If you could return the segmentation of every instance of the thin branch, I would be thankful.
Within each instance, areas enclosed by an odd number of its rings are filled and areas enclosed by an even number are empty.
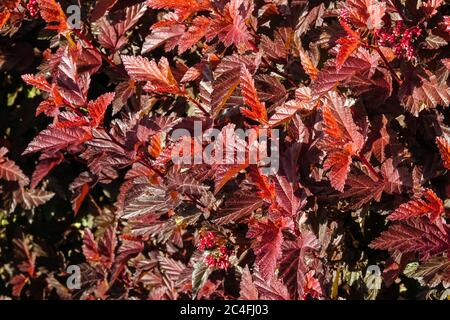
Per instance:
[[[208,117],[210,116],[209,112],[202,106],[200,102],[199,102],[193,98],[185,91],[181,96],[185,98],[189,101],[196,105],[197,108],[200,109],[205,116]]]
[[[364,47],[374,49],[379,54],[383,61],[385,65],[393,77],[400,86],[402,83],[402,81],[398,76],[395,71],[390,64],[386,57],[378,46],[374,45],[372,45],[362,42],[362,44]],[[375,37],[374,39],[376,44],[377,40],[376,36],[375,35]]]
[[[384,63],[390,72],[393,77],[397,82],[399,85],[402,84],[402,81],[395,72],[394,70],[385,56],[379,47],[375,46],[375,49],[381,57]]]
[[[383,178],[380,173],[377,172],[367,159],[361,152],[357,157],[358,160],[364,164],[371,173],[377,177],[379,181],[383,180]]]

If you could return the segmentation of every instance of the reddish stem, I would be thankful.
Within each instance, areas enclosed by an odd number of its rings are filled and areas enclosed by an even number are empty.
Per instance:
[[[402,83],[402,81],[395,72],[395,71],[392,67],[387,59],[379,47],[375,45],[372,45],[362,42],[362,44],[364,47],[374,49],[379,54],[383,61],[385,65],[393,77],[400,86]],[[375,35],[375,42],[377,42],[377,39]]]
[[[193,103],[197,106],[197,108],[201,110],[206,117],[209,117],[209,112],[204,109],[204,107],[198,101],[193,98],[185,91],[182,95],[184,97],[189,101]]]
[[[374,168],[362,153],[360,153],[357,157],[358,160],[364,164],[371,173],[377,177],[379,181],[383,179],[382,177]]]

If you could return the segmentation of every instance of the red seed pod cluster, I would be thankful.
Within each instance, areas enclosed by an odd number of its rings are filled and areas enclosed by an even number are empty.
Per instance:
[[[404,25],[403,21],[396,21],[393,26],[390,19],[385,19],[384,24],[382,28],[376,30],[376,35],[378,39],[378,44],[382,46],[392,47],[396,56],[400,58],[404,57],[409,60],[415,58],[415,43],[417,39],[421,36],[422,32],[421,28],[417,26],[412,27],[408,28]]]
[[[34,17],[38,15],[39,11],[39,7],[37,1],[38,0],[29,0],[29,2],[27,4],[27,8],[31,17]]]
[[[223,243],[223,239],[217,237],[216,232],[208,231],[202,236],[197,244],[197,248],[202,251],[207,251],[207,254],[204,259],[204,262],[208,267],[213,268],[223,269],[223,270],[227,269],[231,266],[229,259],[233,252],[233,251],[228,244],[224,244],[220,245],[220,243]]]

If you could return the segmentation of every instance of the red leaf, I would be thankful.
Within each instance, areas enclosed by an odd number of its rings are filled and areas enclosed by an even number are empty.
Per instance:
[[[146,58],[139,56],[135,57],[122,55],[122,60],[128,73],[133,80],[140,81],[148,81],[144,89],[148,91],[155,91],[165,93],[180,93],[177,82],[173,76],[167,60],[164,56],[158,64],[154,60],[150,61]]]
[[[136,83],[133,79],[129,81],[120,83],[116,86],[115,99],[112,104],[113,104],[113,115],[114,115],[120,111],[126,104],[129,98],[135,93],[136,89]]]
[[[337,70],[336,61],[330,60],[332,61],[327,62],[320,72],[317,78],[313,83],[311,87],[313,94],[318,96],[326,94],[337,86],[349,81],[355,76],[362,73],[367,72],[371,68],[371,64],[365,60],[360,58],[354,57],[348,57],[343,64],[339,70]]]
[[[30,188],[34,189],[39,183],[52,169],[58,165],[64,160],[64,156],[59,152],[55,154],[50,154],[43,153],[40,158],[40,161],[37,165],[34,171],[31,179]]]
[[[20,274],[15,276],[10,280],[10,284],[12,285],[12,295],[17,298],[20,297],[22,290],[26,283],[28,282],[29,278],[23,275],[24,274]]]
[[[439,81],[435,74],[431,73],[429,70],[415,69],[414,70],[407,80],[403,82],[399,90],[399,97],[407,110],[417,117],[422,110],[429,109],[433,109],[440,105],[446,106],[450,104],[450,88],[445,81]]]
[[[192,22],[192,24],[187,31],[183,35],[180,39],[178,45],[178,53],[181,54],[193,46],[206,35],[210,26],[213,22],[213,20],[207,17],[201,16],[197,16]]]
[[[247,237],[252,239],[252,248],[256,256],[256,263],[264,279],[271,279],[277,267],[277,262],[281,255],[281,246],[283,239],[282,230],[285,226],[284,220],[277,221],[276,223],[268,219],[251,222],[247,236]]]
[[[33,86],[39,89],[44,91],[49,92],[51,91],[51,87],[44,75],[40,75],[24,74],[26,75],[22,75],[22,79],[28,84]]]
[[[28,185],[29,181],[28,177],[24,174],[20,167],[16,165],[14,161],[10,160],[5,156],[8,151],[6,148],[2,147],[0,150],[0,178],[9,181],[17,181],[21,186]]]
[[[12,241],[13,245],[14,257],[20,262],[17,266],[20,271],[27,274],[28,276],[32,278],[36,276],[36,253],[30,250],[31,244],[29,238],[25,237],[21,238],[17,238]]]
[[[74,214],[75,216],[78,212],[84,200],[89,192],[90,188],[88,183],[84,183],[75,196],[72,201],[72,208],[74,212]]]
[[[166,52],[171,50],[179,44],[179,51],[183,49],[186,50],[191,46],[184,45],[182,43],[187,43],[188,39],[185,39],[184,42],[181,41],[182,36],[187,38],[187,33],[185,33],[185,26],[182,24],[176,24],[174,25],[164,26],[157,28],[153,29],[151,33],[145,39],[142,49],[141,54],[144,54],[149,52],[164,44],[164,48]]]
[[[75,48],[67,47],[61,57],[57,72],[57,87],[52,88],[52,94],[56,104],[58,105],[63,103],[65,104],[69,104],[76,107],[84,106],[87,101],[87,95],[91,79],[91,74],[88,72],[79,72],[79,65],[76,63],[81,63],[81,53],[78,46],[75,50]],[[98,60],[96,60],[95,55],[86,59],[93,59],[95,62],[91,65],[94,69],[99,67]],[[61,99],[61,103],[57,102],[57,94]]]
[[[250,118],[263,124],[267,124],[267,114],[266,109],[264,104],[260,102],[257,93],[252,76],[244,64],[241,68],[241,74],[240,78],[241,88],[244,104],[251,108],[247,109],[248,108],[241,109],[242,114]]]
[[[277,278],[275,274],[271,274],[268,278],[263,277],[257,270],[254,274],[254,284],[259,294],[259,298],[262,300],[290,300],[290,296],[288,290],[284,284]]]
[[[248,216],[257,209],[261,207],[264,202],[257,196],[242,192],[237,192],[239,193],[233,195],[230,199],[226,201],[224,206],[220,209],[218,213],[219,217],[213,220],[215,224],[222,225],[227,224],[238,221],[243,218]]]
[[[115,95],[114,93],[106,93],[101,96],[94,101],[90,101],[88,104],[88,111],[89,115],[91,118],[91,122],[94,127],[96,127],[100,124],[102,123],[107,107],[109,106],[114,99]]]
[[[282,214],[292,217],[296,215],[301,207],[306,203],[296,195],[297,191],[294,184],[290,182],[285,176],[281,176],[276,174],[274,179],[275,195],[275,201],[271,207],[275,209]]]
[[[94,21],[98,20],[100,18],[110,9],[116,4],[118,0],[98,0],[91,14],[91,20]]]
[[[144,248],[144,243],[141,241],[133,239],[129,239],[123,238],[122,241],[121,245],[118,250],[116,257],[115,264],[116,264],[120,265],[125,263],[134,256],[140,253]]]
[[[75,146],[80,144],[86,141],[91,138],[90,132],[86,129],[82,127],[75,127],[61,128],[50,126],[50,127],[40,132],[28,146],[24,152],[23,155],[40,151],[55,152],[66,148],[70,146]]]
[[[0,13],[0,28],[1,30],[8,21],[11,15],[12,14],[8,11],[5,11]]]
[[[370,29],[377,29],[381,27],[382,23],[382,19],[385,14],[386,10],[386,4],[384,1],[372,0],[348,0],[339,3],[344,10],[345,10],[349,20],[354,26],[363,29],[367,28]]]
[[[57,30],[59,32],[63,32],[69,29],[69,26],[67,22],[67,18],[64,12],[61,7],[61,5],[54,0],[37,0],[39,7],[41,17],[48,23],[47,29]]]
[[[262,174],[259,169],[252,166],[252,167],[249,168],[249,175],[251,179],[255,184],[259,191],[257,192],[258,196],[271,203],[275,198],[275,189],[274,184],[269,181],[268,177]]]
[[[360,43],[360,38],[358,33],[352,30],[350,26],[341,18],[340,22],[347,34],[348,35],[335,41],[340,45],[339,50],[336,57],[336,69],[338,73],[345,62],[354,51],[359,47]]]
[[[239,84],[240,76],[240,71],[243,63],[245,64],[248,70],[251,71],[255,70],[258,62],[249,56],[235,55],[224,57],[216,68],[214,74],[213,90],[211,95],[210,102],[214,116],[218,115]]]
[[[443,162],[444,166],[446,169],[450,169],[450,144],[445,137],[437,137],[436,140],[437,145]]]
[[[174,199],[169,195],[170,193],[167,189],[162,186],[156,185],[152,185],[148,183],[135,184],[128,192],[125,200],[124,213],[122,216],[123,219],[131,219],[144,218],[148,216],[158,216],[166,213],[171,209],[173,209],[179,203],[179,199]]]
[[[350,108],[345,106],[342,98],[337,93],[331,92],[329,102],[326,102],[322,109],[324,137],[322,142],[323,147],[327,153],[327,157],[324,166],[324,170],[330,170],[328,176],[333,187],[337,190],[343,192],[345,183],[352,161],[352,156],[357,156],[364,144],[364,136],[359,132],[358,127],[354,122]]]
[[[219,165],[214,165],[212,169],[215,173],[215,178],[214,176],[215,184],[214,194],[216,194],[222,189],[225,184],[233,178],[241,171],[247,168],[248,164],[231,164],[229,165],[223,164]]]
[[[239,299],[244,300],[258,300],[258,292],[253,282],[251,273],[247,265],[246,265],[242,273],[240,285],[240,295]]]
[[[336,70],[339,72],[345,62],[350,56],[359,46],[360,42],[359,38],[355,38],[351,36],[347,36],[337,40],[337,43],[340,44],[340,45],[338,53],[336,57]]]
[[[312,99],[311,90],[309,87],[299,87],[296,91],[296,97],[294,100],[290,100],[275,109],[275,112],[268,121],[271,126],[277,126],[281,124],[285,123],[289,121],[299,112],[303,112],[308,113],[312,111],[316,107],[318,103]]]
[[[146,12],[147,8],[143,2],[126,8],[125,10],[120,10],[121,20],[113,19],[113,22],[109,22],[108,15],[106,15],[96,23],[98,38],[99,43],[104,47],[114,51],[117,51],[127,44],[128,39],[127,38],[126,32],[133,27]],[[107,0],[103,2],[106,5],[102,7],[97,6],[92,14],[92,19],[95,20],[99,18],[103,13],[100,11],[108,9],[106,7],[113,1]],[[98,14],[96,12],[97,8],[100,10]]]
[[[323,169],[326,171],[329,171],[328,176],[330,180],[331,185],[338,191],[343,192],[347,176],[350,170],[350,166],[352,162],[352,156],[351,149],[346,148],[342,150],[334,150],[328,153],[327,157],[323,165]]]
[[[99,252],[98,246],[93,234],[92,233],[89,229],[85,229],[84,233],[82,250],[85,257],[90,263],[96,263],[100,261],[101,260],[101,256]]]
[[[442,200],[430,189],[426,189],[421,196],[408,202],[403,204],[388,216],[388,220],[403,220],[415,217],[418,217],[426,215],[434,222],[438,220],[444,212],[444,208]]]
[[[245,20],[250,16],[253,9],[253,2],[249,1],[236,0],[232,0],[227,3],[221,16],[215,17],[209,31],[207,39],[210,40],[217,36],[219,39],[225,46],[229,46],[233,44],[242,52],[253,47],[250,43],[251,37],[246,25]]]
[[[36,114],[35,115],[37,116],[42,113],[43,113],[48,116],[52,117],[56,117],[58,115],[59,111],[59,106],[55,105],[56,104],[52,101],[47,100],[43,100],[39,105],[36,110]]]
[[[16,202],[22,205],[26,210],[30,210],[45,203],[51,199],[54,195],[54,193],[36,189],[26,190],[23,187],[14,192],[13,196]]]
[[[315,81],[316,80],[319,73],[319,71],[317,67],[317,63],[318,62],[314,63],[309,53],[301,48],[299,48],[300,61],[304,70],[309,77],[310,77],[311,81]]]
[[[147,6],[143,3],[139,3],[125,8],[123,15],[125,16],[117,23],[113,25],[117,31],[119,36],[121,37],[125,36],[125,33],[137,24],[142,16],[147,12]]]
[[[386,160],[386,147],[389,146],[390,142],[390,136],[387,127],[388,121],[386,117],[382,115],[382,126],[377,134],[379,134],[379,137],[372,144],[372,149],[371,149],[375,156],[378,161],[382,163]]]
[[[211,163],[211,170],[214,174],[215,189],[214,192],[216,194],[221,190],[224,185],[241,171],[248,167],[247,149],[246,142],[235,133],[235,124],[230,124],[224,127],[223,127],[220,133],[215,139],[213,147],[213,153],[207,160],[210,165]],[[240,156],[244,156],[241,160]]]
[[[385,161],[381,167],[381,173],[383,178],[384,186],[384,191],[390,194],[394,194],[395,193],[400,194],[402,191],[404,185],[411,185],[410,180],[409,174],[407,169],[403,167],[395,167],[394,163],[392,158],[390,158]]]
[[[304,288],[307,282],[307,274],[309,269],[306,261],[308,254],[314,251],[318,251],[320,248],[319,242],[312,232],[305,232],[298,237],[296,241],[285,242],[282,249],[283,251],[282,259],[280,261],[280,278],[282,279],[292,295],[302,298],[304,294]]]
[[[116,225],[112,224],[105,230],[101,238],[98,242],[98,247],[101,257],[101,261],[102,265],[106,268],[111,268],[112,265],[115,259],[115,250],[117,245],[116,232]]]
[[[417,252],[425,260],[431,255],[436,255],[445,251],[449,248],[450,245],[448,235],[443,233],[435,224],[431,224],[428,218],[414,218],[406,220],[402,223],[392,225],[370,244],[370,247],[376,249],[388,250],[391,252],[399,251],[402,253]]]
[[[147,0],[147,6],[148,6],[154,9],[175,9],[179,16],[183,20],[195,12],[208,9],[211,5],[210,0]]]
[[[367,203],[373,200],[379,202],[381,198],[383,191],[385,187],[385,181],[377,179],[373,179],[365,174],[358,175],[350,174],[347,179],[346,183],[349,188],[340,196],[352,198],[351,208],[358,208]]]
[[[275,37],[273,41],[266,35],[261,35],[260,49],[262,49],[269,59],[282,62],[282,61],[286,61],[288,55],[288,51],[287,47],[289,47],[291,40],[293,36],[293,30],[289,28],[279,28],[275,33]]]

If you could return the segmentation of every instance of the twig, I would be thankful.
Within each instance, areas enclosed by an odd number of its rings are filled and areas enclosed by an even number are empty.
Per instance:
[[[382,177],[374,168],[362,153],[360,153],[357,157],[358,160],[364,164],[371,173],[377,177],[379,181],[383,179]]]
[[[402,83],[402,81],[395,72],[395,71],[390,64],[386,57],[378,46],[374,45],[371,45],[364,43],[363,44],[365,47],[374,49],[379,54],[383,61],[385,65],[393,77],[400,86]],[[375,35],[375,43],[377,39]]]
[[[380,48],[375,46],[375,49],[381,57],[384,63],[389,70],[391,74],[398,83],[399,85],[402,84],[402,81],[395,72],[387,59],[384,55]]]
[[[185,98],[189,101],[195,104],[198,109],[200,109],[205,116],[208,117],[210,116],[209,112],[202,106],[200,102],[199,102],[193,98],[185,91],[181,96]]]

